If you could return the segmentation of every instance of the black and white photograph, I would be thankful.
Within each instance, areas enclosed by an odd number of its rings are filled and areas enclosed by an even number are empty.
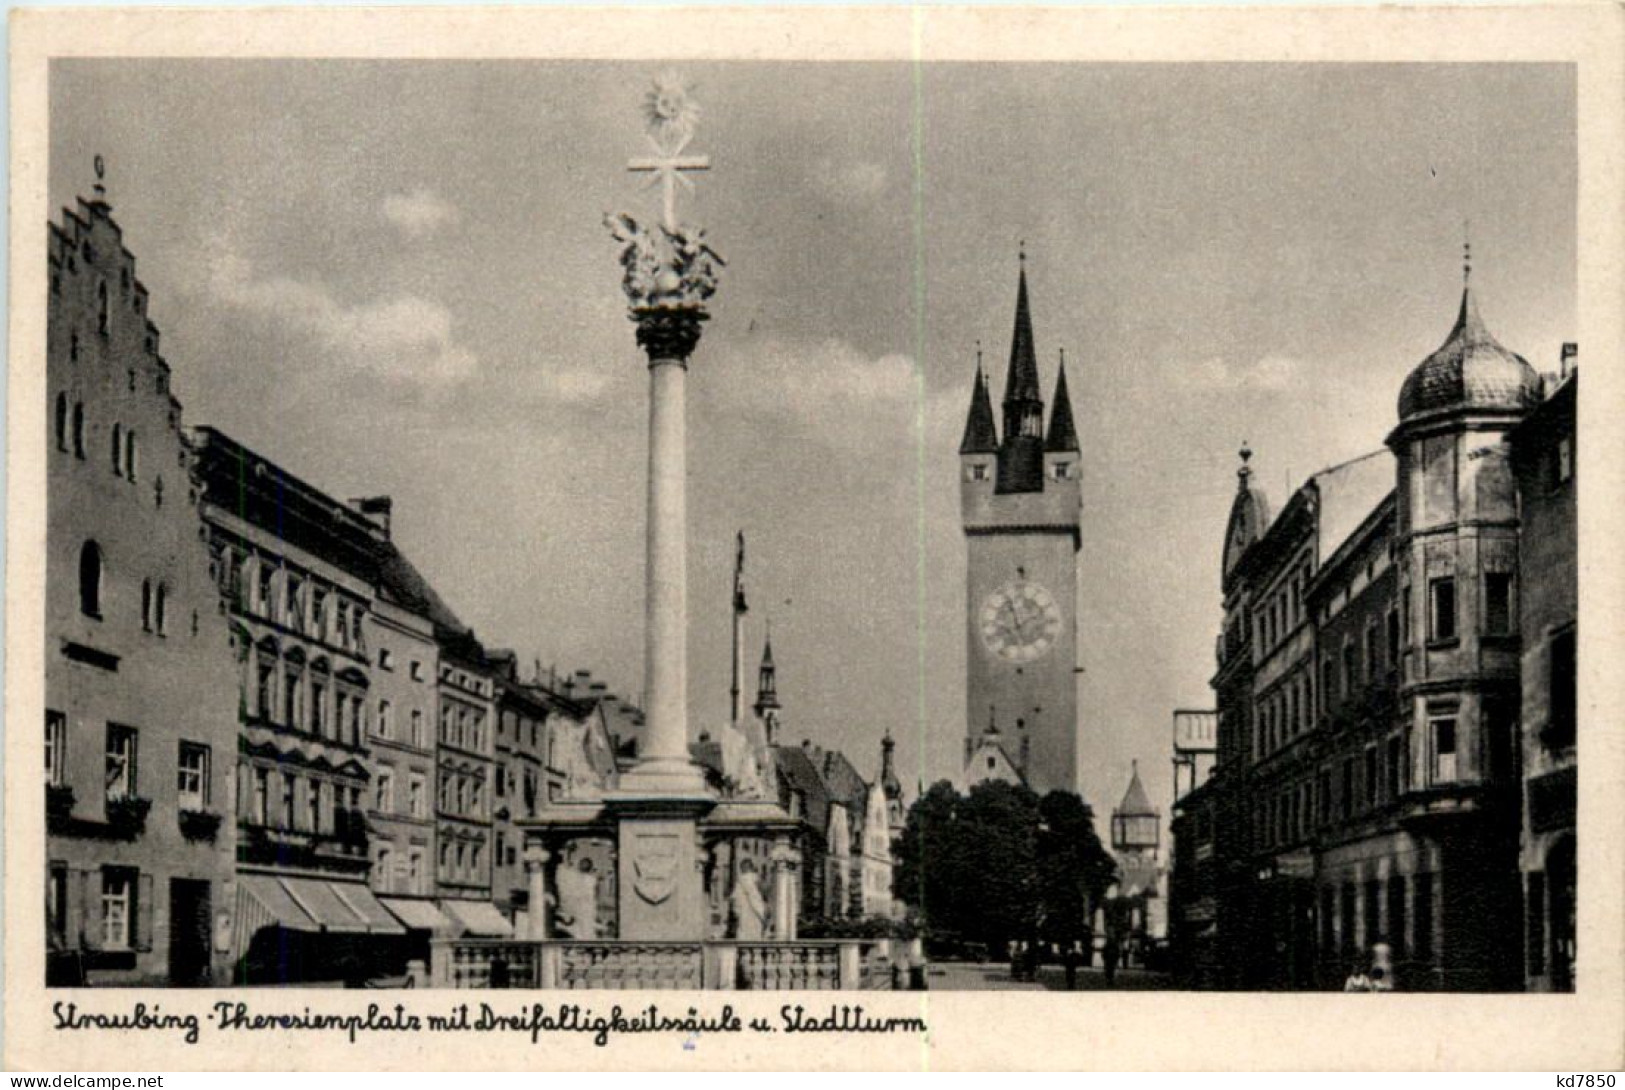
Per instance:
[[[1599,546],[1579,500],[1583,471],[1619,477],[1580,444],[1580,362],[1619,363],[1583,326],[1582,66],[1571,60],[778,59],[680,51],[650,57],[87,55],[47,58],[37,153],[44,204],[11,203],[46,247],[13,251],[42,289],[10,298],[41,329],[36,356],[12,348],[14,451],[39,463],[37,566],[10,567],[40,598],[28,656],[37,705],[7,696],[13,761],[43,761],[43,814],[7,884],[39,906],[37,983],[91,1012],[104,989],[140,989],[150,1004],[368,991],[387,1006],[436,996],[495,1010],[667,992],[673,1012],[770,996],[775,1027],[884,1035],[900,1050],[953,993],[1030,993],[1046,1013],[1131,993],[1316,993],[1364,1018],[1380,994],[1573,993],[1619,984],[1618,935],[1592,950],[1582,916],[1618,931],[1617,876],[1588,875],[1585,840],[1618,835],[1617,807],[1581,837],[1582,756],[1611,722],[1590,679],[1610,669],[1578,619]]]

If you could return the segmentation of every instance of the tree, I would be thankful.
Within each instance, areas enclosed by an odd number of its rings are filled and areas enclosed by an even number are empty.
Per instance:
[[[995,951],[1014,939],[1072,941],[1083,936],[1090,908],[1114,876],[1115,866],[1094,832],[1092,812],[1076,794],[1054,791],[1041,800],[1026,787],[995,781],[977,785],[965,796],[944,780],[934,785],[912,806],[897,850],[896,895],[915,910],[930,935],[939,942],[972,941]]]

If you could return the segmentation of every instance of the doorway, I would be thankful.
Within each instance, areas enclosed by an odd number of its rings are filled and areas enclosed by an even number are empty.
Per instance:
[[[169,972],[171,986],[179,987],[206,987],[210,982],[211,884],[205,880],[172,878],[170,882],[170,917]]]

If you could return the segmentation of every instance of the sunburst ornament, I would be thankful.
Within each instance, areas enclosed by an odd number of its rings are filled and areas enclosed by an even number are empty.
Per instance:
[[[644,100],[644,110],[648,131],[651,139],[664,154],[677,155],[691,139],[700,114],[700,107],[689,96],[689,87],[675,71],[667,70],[656,77]]]

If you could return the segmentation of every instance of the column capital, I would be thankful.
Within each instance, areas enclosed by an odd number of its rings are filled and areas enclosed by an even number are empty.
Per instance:
[[[527,871],[532,869],[544,867],[552,855],[544,846],[538,843],[532,842],[526,844],[523,850],[523,862]]]
[[[637,344],[645,350],[652,366],[661,363],[675,363],[684,367],[700,339],[701,324],[710,318],[703,308],[698,306],[676,307],[637,307],[632,312],[636,327]]]

